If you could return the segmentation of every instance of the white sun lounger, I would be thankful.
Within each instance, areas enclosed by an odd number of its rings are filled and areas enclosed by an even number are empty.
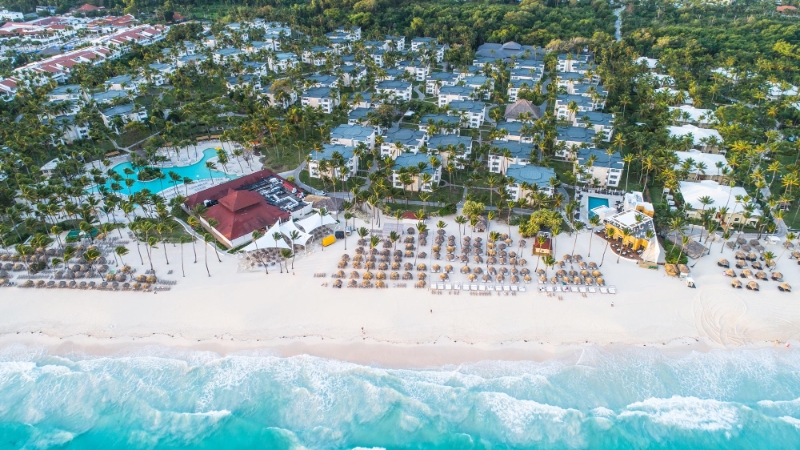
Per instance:
[[[451,284],[445,284],[445,288],[446,290],[450,290],[454,288],[453,287]]]
[[[474,284],[471,285],[471,290],[476,291],[478,290],[478,285]]]
[[[545,290],[547,291],[545,292],[553,292],[553,287],[551,286],[546,286]]]
[[[609,286],[608,288],[608,292],[611,294],[616,294],[616,287],[614,286]]]
[[[431,286],[431,290],[438,290],[438,288],[436,284],[432,283]]]
[[[480,291],[486,291],[486,286],[484,285],[480,285],[479,288]]]
[[[588,290],[589,293],[596,293],[597,291],[595,287],[589,287]]]
[[[503,286],[503,290],[509,292],[507,291],[511,291],[511,286],[505,285],[507,286]]]
[[[470,290],[470,286],[466,284],[462,286],[462,290],[468,291]]]
[[[524,286],[520,286],[519,289],[519,291],[526,291],[526,288]]]
[[[513,284],[510,288],[511,291],[518,291],[518,286],[514,285]]]
[[[584,293],[588,292],[586,291],[588,290],[584,287],[580,287],[578,288],[579,292]]]
[[[438,289],[442,290],[444,289],[444,285],[443,283],[439,283],[437,284],[438,288]]]
[[[600,287],[600,293],[603,294],[608,294],[608,289],[605,287]]]

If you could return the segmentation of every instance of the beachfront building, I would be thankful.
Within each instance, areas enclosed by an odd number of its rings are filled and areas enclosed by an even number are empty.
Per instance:
[[[479,101],[453,101],[449,103],[450,109],[449,114],[455,115],[461,118],[461,126],[468,128],[479,128],[484,122],[487,110],[486,104]]]
[[[492,141],[490,144],[490,151],[488,159],[488,168],[490,172],[505,174],[509,166],[514,165],[525,165],[529,164],[531,160],[536,158],[536,147],[532,144],[513,141]]]
[[[635,210],[628,210],[605,217],[605,221],[606,235],[621,242],[625,246],[634,251],[642,250],[642,253],[651,246],[658,247],[656,240],[655,228],[653,220],[650,216],[641,213]],[[646,260],[651,260],[648,258],[642,258]]]
[[[690,138],[693,147],[705,153],[726,153],[720,146],[724,143],[722,136],[717,130],[709,128],[700,128],[693,125],[689,124],[680,126],[667,126],[670,137],[680,140],[689,140]]]
[[[625,165],[619,152],[614,152],[609,155],[605,150],[594,148],[582,148],[577,150],[575,159],[573,165],[573,172],[576,176],[578,182],[590,184],[599,187],[618,187],[620,182]]]
[[[370,126],[345,124],[338,126],[331,131],[331,143],[355,147],[362,143],[367,146],[370,150],[374,149],[376,133],[374,128]]]
[[[262,170],[190,195],[183,206],[187,213],[200,203],[207,207],[206,215],[200,217],[201,225],[228,248],[238,247],[251,241],[253,231],[270,228],[280,221],[288,221],[304,217],[311,213],[311,204],[303,201],[302,195],[296,187],[270,170]],[[217,223],[213,227],[209,224],[209,219],[214,219]]]
[[[396,188],[402,189],[414,192],[432,192],[434,188],[438,186],[441,179],[441,160],[438,156],[421,153],[404,153],[396,157],[392,175],[392,185]],[[431,158],[434,158],[439,163],[434,168],[431,164]],[[404,181],[409,181],[409,184],[405,184]]]
[[[442,159],[443,166],[446,166],[452,159],[457,169],[462,169],[466,166],[464,164],[468,159],[471,154],[473,142],[471,137],[452,134],[437,134],[429,137],[427,145],[429,152],[438,152]]]
[[[749,199],[747,204],[743,200],[751,198],[744,188],[720,184],[713,180],[703,180],[696,182],[689,182],[685,181],[679,182],[679,189],[685,203],[686,216],[695,219],[701,219],[704,210],[714,207],[718,212],[720,208],[727,207],[727,212],[723,217],[717,212],[713,219],[724,226],[737,225],[743,223],[747,226],[755,226],[762,214],[761,210]],[[707,200],[705,205],[703,199]]]
[[[337,144],[324,144],[321,151],[312,151],[309,155],[308,166],[309,176],[313,178],[318,178],[327,177],[340,180],[346,180],[356,173],[358,166],[358,157],[353,146]]]
[[[444,114],[429,114],[421,117],[419,124],[419,129],[428,133],[429,134],[453,134],[460,135],[460,118],[456,116]]]
[[[387,132],[381,145],[381,157],[391,156],[394,159],[404,152],[418,153],[423,146],[427,144],[428,138],[427,134],[423,131],[404,128],[399,128]]]
[[[331,88],[323,87],[309,89],[301,94],[301,103],[305,108],[306,106],[320,109],[324,114],[330,114],[333,112],[333,108],[339,104],[338,98],[332,94]]]
[[[624,194],[622,205],[624,211],[630,211],[632,210],[637,211],[650,217],[653,217],[655,213],[652,203],[644,201],[643,192],[637,191],[632,191]]]
[[[412,92],[412,83],[406,81],[396,80],[379,81],[376,86],[376,91],[377,93],[385,96],[390,101],[406,102],[411,100]]]
[[[512,200],[526,199],[532,192],[537,191],[542,192],[549,196],[553,196],[553,187],[549,181],[557,177],[553,169],[528,164],[524,165],[516,164],[511,164],[506,170],[505,174],[508,179],[508,183],[506,188]]]
[[[711,153],[704,153],[694,149],[687,151],[675,151],[674,154],[678,159],[678,163],[673,167],[682,179],[688,181],[712,180],[720,183],[725,183],[729,176],[730,168],[724,155]]]

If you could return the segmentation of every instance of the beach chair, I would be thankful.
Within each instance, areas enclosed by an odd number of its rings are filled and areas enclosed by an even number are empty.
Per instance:
[[[553,292],[554,290],[553,291],[553,286],[549,285],[545,287],[547,293],[548,292]]]
[[[518,287],[519,286],[513,285],[510,287],[511,291],[518,291]]]
[[[473,291],[477,291],[478,289],[478,285],[474,284],[471,284],[473,285],[469,285],[471,286],[471,290]]]
[[[470,291],[470,285],[468,285],[466,284],[462,286],[462,290],[466,291]]]
[[[604,287],[600,287],[600,293],[603,294],[608,294],[608,288]]]
[[[479,288],[480,291],[486,291],[486,286],[484,285],[480,285]]]
[[[597,291],[595,287],[589,287],[588,290],[589,293],[596,293]]]
[[[449,284],[445,284],[445,289],[447,290],[451,290],[453,289],[453,285]]]
[[[614,286],[609,286],[608,290],[609,294],[616,294],[616,287]]]
[[[519,291],[524,291],[522,292],[526,291],[526,288],[524,286],[520,286],[519,289]]]
[[[503,290],[507,292],[511,291],[511,286],[503,286]]]
[[[579,292],[581,293],[585,293],[587,292],[587,288],[582,286],[578,288]]]

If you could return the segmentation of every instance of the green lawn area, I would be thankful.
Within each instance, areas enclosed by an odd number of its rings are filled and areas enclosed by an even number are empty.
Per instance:
[[[800,213],[798,213],[798,208],[795,204],[795,207],[793,207],[788,210],[784,211],[784,215],[783,218],[788,228],[793,229],[800,229]]]
[[[463,192],[463,188],[458,188],[452,187],[452,194],[449,188],[445,187],[441,187],[431,192],[431,196],[427,201],[430,203],[442,202],[443,203],[457,203],[461,200]],[[421,201],[421,199],[418,192],[408,192],[408,199],[414,201]],[[397,197],[397,201],[403,203],[407,197]]]
[[[187,240],[191,237],[185,230],[182,225],[178,223],[173,220],[168,221],[172,226],[172,230],[167,232],[163,236],[168,243],[178,243],[181,237],[185,237]],[[155,229],[155,227],[150,235],[158,237],[161,241],[161,236],[157,234]],[[156,225],[157,221],[153,219],[142,219],[148,221]],[[143,240],[144,236],[139,234],[136,235]]]
[[[144,139],[153,134],[150,130],[146,128],[142,130],[135,130],[124,132],[117,138],[115,140],[120,147],[128,147]]]
[[[269,146],[261,151],[264,166],[267,167],[276,172],[281,172],[294,169],[302,162],[305,156],[305,153],[298,153],[297,149],[287,148],[283,146],[275,147]]]

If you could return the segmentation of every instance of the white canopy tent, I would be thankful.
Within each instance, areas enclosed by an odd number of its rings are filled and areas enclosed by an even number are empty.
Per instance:
[[[258,249],[273,248],[290,249],[289,245],[288,245],[283,238],[276,241],[272,237],[275,232],[281,233],[281,224],[279,219],[261,238],[251,243],[242,250],[246,252]]]
[[[290,236],[293,231],[297,231],[299,233],[300,237],[294,241],[294,243],[305,246],[307,242],[312,236],[302,231],[296,227],[293,221],[289,221],[282,223],[280,228],[281,232],[291,240]]]
[[[323,216],[316,214],[299,221],[295,224],[307,232],[305,233],[310,233],[317,228],[324,225],[333,224],[337,221],[329,215]]]

